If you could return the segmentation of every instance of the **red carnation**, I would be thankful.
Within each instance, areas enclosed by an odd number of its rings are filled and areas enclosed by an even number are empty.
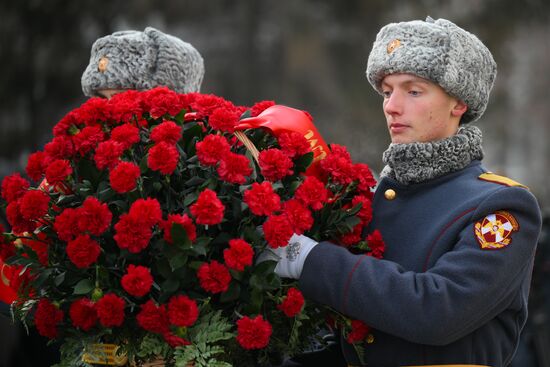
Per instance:
[[[352,320],[351,322],[351,326],[352,330],[349,333],[346,339],[347,342],[351,344],[363,341],[367,336],[370,330],[369,326],[367,325],[363,322],[359,320]]]
[[[112,140],[108,140],[100,143],[95,151],[94,160],[97,168],[101,170],[107,168],[113,169],[119,162],[124,149],[123,145],[117,142]]]
[[[144,304],[142,305],[140,311],[136,317],[138,325],[144,329],[150,332],[162,334],[169,331],[169,326],[168,315],[166,309],[164,305],[157,306],[153,300],[149,300]]]
[[[350,155],[345,147],[335,144],[331,146],[331,153],[327,157],[320,161],[320,165],[323,170],[328,173],[334,182],[342,184],[350,184],[354,177],[353,172],[353,166]]]
[[[98,319],[97,314],[94,303],[89,299],[85,298],[81,298],[73,302],[70,307],[69,311],[69,315],[74,326],[83,330],[83,331],[87,331],[96,325]]]
[[[94,235],[101,235],[109,228],[112,219],[112,215],[106,203],[102,203],[96,198],[91,196],[86,198],[82,205],[78,210],[78,227],[83,232],[88,232]]]
[[[287,317],[293,317],[300,313],[303,307],[305,302],[304,298],[302,294],[298,289],[293,287],[288,290],[287,294],[282,303],[276,307],[283,312]]]
[[[2,182],[1,192],[2,196],[8,204],[18,199],[24,195],[28,191],[26,190],[30,187],[30,183],[22,177],[19,173],[16,173],[5,177]]]
[[[310,144],[305,137],[301,134],[297,132],[291,131],[286,131],[281,133],[277,138],[282,151],[291,158],[297,158],[309,152],[311,152],[311,148]]]
[[[371,202],[370,198],[367,197],[362,195],[356,195],[352,200],[352,206],[355,206],[354,207],[360,203],[362,204],[361,208],[357,214],[357,215],[361,220],[363,224],[367,224],[371,221],[372,217],[372,211]]]
[[[217,196],[215,192],[209,189],[205,189],[200,194],[197,200],[190,208],[192,214],[195,218],[197,224],[210,225],[218,224],[222,221],[225,207],[224,206]]]
[[[320,210],[327,201],[329,196],[329,191],[325,187],[324,183],[320,181],[320,180],[313,176],[307,176],[304,181],[298,188],[295,193],[295,198],[300,201],[305,205],[310,207],[314,210]]]
[[[291,223],[286,215],[271,215],[266,220],[263,225],[264,236],[269,246],[273,248],[283,247],[287,245],[289,240],[294,232]]]
[[[63,209],[63,212],[55,217],[54,228],[57,234],[60,239],[67,242],[75,238],[80,232],[78,225],[78,216],[79,210],[71,208]]]
[[[272,328],[269,322],[263,319],[262,315],[259,315],[252,319],[246,316],[237,321],[237,341],[243,348],[248,350],[255,349],[260,349],[264,348],[268,345],[270,337],[272,333]]]
[[[281,179],[293,173],[292,169],[293,163],[290,158],[286,155],[279,149],[272,148],[261,151],[258,157],[259,166],[260,166],[262,175],[268,180],[273,182]]]
[[[40,263],[44,266],[48,266],[48,249],[51,242],[47,236],[44,232],[40,232],[36,235],[38,239],[33,239],[25,238],[21,239],[22,244],[28,247],[33,250],[36,254]]]
[[[69,242],[66,248],[66,251],[70,260],[79,268],[86,268],[95,263],[101,251],[100,245],[94,240],[90,238],[88,234],[79,236],[75,239]]]
[[[172,174],[176,168],[179,159],[179,155],[177,150],[174,146],[169,144],[165,142],[161,142],[157,144],[150,148],[148,155],[147,163],[149,168],[155,171],[159,171],[163,174],[168,175]]]
[[[165,87],[157,87],[148,91],[142,92],[142,99],[151,116],[156,119],[167,114],[175,116],[185,107],[180,99],[179,94]]]
[[[214,110],[209,117],[208,123],[213,129],[231,133],[233,133],[236,125],[238,123],[239,115],[234,108],[219,107]]]
[[[124,150],[128,149],[140,141],[139,130],[136,126],[131,124],[127,123],[116,127],[111,131],[111,140],[115,141],[121,144]]]
[[[241,239],[233,239],[229,241],[229,248],[224,250],[223,255],[226,265],[230,268],[239,271],[243,271],[246,266],[252,265],[254,252],[250,244],[245,241]]]
[[[48,165],[46,153],[39,151],[30,155],[27,161],[26,170],[27,175],[34,181],[40,181],[46,171]]]
[[[78,123],[77,113],[73,110],[68,113],[55,125],[53,129],[53,133],[54,137],[65,136],[69,135],[69,130],[73,127]]]
[[[376,181],[373,176],[371,171],[367,164],[362,163],[358,163],[353,165],[353,179],[358,181],[358,184],[357,188],[359,192],[363,193],[367,193],[371,195],[371,189],[376,185]]]
[[[130,264],[127,269],[126,273],[121,280],[121,284],[124,290],[129,294],[135,297],[141,297],[147,294],[150,290],[153,283],[153,278],[150,272],[149,268],[142,266],[137,266]]]
[[[39,223],[27,219],[21,214],[20,200],[10,202],[6,208],[6,216],[8,221],[12,228],[12,231],[16,233],[31,232],[39,226]]]
[[[112,189],[118,193],[126,193],[131,191],[135,189],[137,184],[137,180],[140,176],[141,172],[139,166],[133,163],[129,162],[121,162],[109,173],[109,179]]]
[[[130,207],[129,214],[146,225],[147,226],[152,226],[158,224],[162,219],[162,212],[160,204],[157,199],[153,198],[148,198],[144,199],[139,199],[134,202]]]
[[[362,240],[362,232],[364,227],[363,223],[360,223],[353,227],[352,231],[341,236],[340,236],[339,240],[340,244],[346,247],[349,247],[356,244]]]
[[[78,117],[79,121],[84,123],[87,125],[96,125],[100,121],[106,120],[106,113],[105,115],[106,106],[109,102],[105,99],[100,97],[92,97],[83,103],[78,109],[74,110]]]
[[[227,155],[230,151],[230,147],[228,143],[226,138],[220,135],[216,135],[210,134],[205,137],[201,142],[196,143],[196,153],[200,163],[206,166],[211,166],[215,165],[220,161],[223,156]]]
[[[72,174],[73,170],[68,160],[61,160],[57,159],[52,162],[47,168],[45,173],[46,179],[49,184],[53,185],[58,184],[66,180],[68,176]]]
[[[38,303],[36,311],[34,317],[36,327],[40,335],[44,336],[50,339],[56,338],[58,334],[57,325],[63,321],[64,313],[54,305],[48,300],[42,297]]]
[[[163,121],[162,123],[154,127],[151,131],[151,139],[156,143],[165,142],[169,144],[174,145],[179,141],[182,136],[182,128],[172,121]]]
[[[186,214],[181,215],[175,214],[169,214],[167,220],[162,222],[162,228],[164,232],[164,240],[172,245],[173,241],[171,234],[172,225],[175,223],[181,225],[184,229],[190,241],[192,242],[196,240],[196,228],[191,218]]]
[[[29,289],[29,294],[32,295],[35,291],[29,286],[33,285],[30,283],[35,280],[36,277],[30,274],[31,273],[30,269],[21,265],[11,265],[10,267],[11,273],[8,280],[9,287],[17,293],[19,289]]]
[[[191,343],[187,340],[180,337],[170,332],[167,332],[163,334],[163,336],[164,340],[173,348],[180,346],[190,345]]]
[[[52,159],[70,159],[74,152],[73,144],[70,138],[65,136],[60,136],[53,139],[53,140],[45,145],[44,150],[48,157]]]
[[[125,304],[124,300],[120,297],[112,293],[110,293],[103,296],[96,304],[96,308],[99,319],[102,326],[107,327],[113,327],[122,325],[124,320],[125,316],[124,312]]]
[[[255,215],[271,215],[275,211],[280,209],[280,197],[273,190],[272,184],[267,181],[260,183],[261,184],[254,182],[250,189],[244,192],[243,199],[248,206],[251,212]]]
[[[100,143],[105,140],[105,135],[100,126],[88,126],[83,129],[77,134],[73,137],[73,141],[76,149],[81,156],[85,156],[89,152],[95,149],[98,145]]]
[[[8,242],[3,235],[1,234],[5,232],[5,230],[4,226],[0,223],[0,260],[4,261],[8,259],[15,254],[15,249],[14,245],[10,242]]]
[[[200,266],[197,272],[197,277],[199,278],[200,286],[205,290],[212,293],[220,293],[225,292],[228,288],[231,281],[231,276],[226,266],[214,260],[210,263],[205,263]]]
[[[292,199],[284,203],[284,213],[287,217],[292,227],[292,230],[297,234],[302,234],[306,231],[310,229],[313,225],[314,220],[310,210],[307,208],[296,199]]]
[[[151,226],[144,225],[143,221],[141,219],[128,214],[122,214],[119,220],[114,226],[115,232],[114,238],[118,246],[122,249],[126,249],[131,253],[139,253],[148,246],[152,235]]]
[[[20,211],[22,215],[25,219],[32,220],[36,220],[42,217],[47,213],[49,206],[50,199],[49,195],[40,190],[29,190],[23,195],[20,200]]]
[[[276,104],[275,103],[275,102],[271,100],[264,100],[266,101],[261,101],[256,103],[252,106],[250,110],[251,112],[251,117],[256,117],[266,109]]]
[[[110,115],[110,119],[119,122],[127,123],[134,120],[134,116],[141,117],[143,110],[141,92],[133,90],[129,90],[124,92],[115,94],[108,101],[108,111]]]
[[[192,109],[196,111],[203,116],[212,114],[213,111],[221,106],[230,109],[234,109],[235,107],[231,102],[227,101],[221,97],[210,94],[200,94],[196,93],[194,101],[191,103]]]
[[[168,306],[168,315],[170,323],[177,326],[182,327],[187,327],[193,325],[198,318],[199,312],[196,302],[192,299],[186,296],[182,295],[178,295],[171,297]]]
[[[372,233],[367,236],[367,241],[368,245],[371,250],[372,251],[367,254],[371,256],[372,256],[376,258],[382,258],[385,250],[385,244],[383,240],[382,235],[379,230],[374,230]]]
[[[246,156],[230,152],[226,154],[222,159],[217,171],[221,179],[227,182],[231,183],[242,184],[246,182],[246,176],[248,176],[252,173],[252,169],[250,166],[250,161]]]

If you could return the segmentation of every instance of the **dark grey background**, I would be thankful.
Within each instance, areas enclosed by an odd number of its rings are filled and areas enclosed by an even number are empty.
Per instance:
[[[382,100],[371,88],[364,75],[368,53],[380,27],[390,22],[441,17],[449,19],[479,36],[492,51],[500,69],[487,112],[477,125],[483,130],[487,167],[497,173],[510,176],[530,187],[545,210],[550,209],[550,189],[548,184],[550,123],[550,2],[545,0],[432,0],[410,1],[388,0],[172,0],[76,0],[0,0],[0,178],[15,171],[22,171],[28,154],[40,149],[51,137],[51,128],[64,114],[84,101],[80,86],[80,76],[88,62],[91,45],[99,37],[124,29],[142,30],[147,26],[153,26],[193,44],[205,58],[206,73],[202,92],[220,95],[238,104],[247,105],[265,99],[307,110],[313,115],[318,128],[327,142],[347,145],[355,161],[367,162],[376,173],[382,168],[381,155],[389,141],[381,106]],[[550,299],[550,290],[544,290],[550,270],[548,250],[550,236],[546,236],[546,254],[537,267],[534,292],[539,300]],[[545,349],[550,345],[549,327],[545,329],[530,328],[526,341],[547,341]],[[518,366],[535,366],[532,343],[523,345]],[[532,313],[536,324],[549,325],[549,316],[543,303]],[[1,326],[3,344],[13,333]]]

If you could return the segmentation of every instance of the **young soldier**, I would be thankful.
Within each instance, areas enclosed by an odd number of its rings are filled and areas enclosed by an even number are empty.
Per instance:
[[[280,276],[299,279],[300,288],[307,297],[329,305],[352,318],[361,320],[373,328],[374,343],[365,345],[364,360],[360,361],[352,346],[342,340],[344,354],[350,365],[395,366],[442,364],[475,364],[506,367],[512,359],[527,316],[527,303],[534,253],[541,226],[540,211],[536,200],[527,188],[507,178],[487,172],[480,162],[483,157],[481,130],[469,124],[481,117],[486,107],[496,74],[496,65],[490,52],[477,37],[447,20],[425,20],[389,24],[380,30],[368,60],[367,77],[372,86],[383,96],[383,108],[392,142],[383,155],[385,166],[373,200],[373,220],[369,230],[380,229],[386,244],[384,259],[352,254],[345,249],[327,242],[320,244],[304,236],[292,236],[289,246],[276,250],[280,259],[275,270]]]

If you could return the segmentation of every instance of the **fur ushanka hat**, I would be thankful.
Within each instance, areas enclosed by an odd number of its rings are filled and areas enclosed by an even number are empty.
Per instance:
[[[198,92],[204,75],[204,63],[200,54],[192,45],[172,36],[148,26],[143,32],[137,31],[122,31],[97,39],[92,46],[90,62],[83,74],[81,79],[82,89],[86,96],[96,96],[99,89],[133,89],[142,90],[149,89],[159,86],[165,86],[179,93]]]
[[[397,73],[409,73],[430,80],[439,85],[449,94],[463,101],[469,108],[463,116],[460,123],[466,123],[477,120],[484,112],[488,103],[489,96],[495,80],[497,67],[490,51],[477,37],[445,19],[434,20],[430,16],[424,21],[417,20],[407,22],[391,23],[383,27],[378,34],[369,57],[366,73],[369,82],[381,94],[381,83],[386,75]]]

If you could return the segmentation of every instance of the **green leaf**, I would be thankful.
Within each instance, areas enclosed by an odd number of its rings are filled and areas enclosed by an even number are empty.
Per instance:
[[[184,109],[182,109],[178,114],[174,116],[175,121],[180,125],[183,123],[184,119],[184,117],[187,111]]]
[[[169,258],[169,263],[172,271],[174,271],[184,266],[187,262],[188,256],[185,254],[181,253],[173,257]]]
[[[227,291],[223,292],[220,296],[220,302],[225,303],[237,300],[239,298],[240,292],[240,286],[237,282],[233,281],[232,281],[229,286]]]
[[[146,172],[148,169],[148,155],[144,155],[140,162],[139,167],[142,174]]]
[[[77,283],[73,288],[73,294],[78,295],[86,294],[90,292],[94,289],[94,285],[92,281],[89,279],[83,279]]]
[[[157,271],[160,275],[166,279],[170,277],[172,273],[171,267],[169,262],[167,258],[165,259],[161,259],[156,262],[156,267]]]
[[[66,272],[63,272],[59,274],[54,278],[54,283],[56,286],[60,286],[65,280],[65,278]]]
[[[277,261],[272,260],[268,260],[260,263],[255,266],[253,272],[256,275],[263,277],[268,275],[274,273],[274,270],[277,265]]]
[[[192,252],[194,254],[198,256],[206,256],[207,252],[207,249],[205,245],[201,244],[194,244],[196,245],[192,245],[190,249]]]
[[[242,113],[239,119],[241,120],[247,118],[251,117],[251,109],[248,109]]]
[[[231,273],[232,278],[237,280],[240,281],[243,279],[243,272],[235,270],[236,269],[229,269],[230,275]]]
[[[295,169],[297,173],[304,172],[310,166],[313,161],[314,156],[313,152],[308,152],[300,157],[294,161],[295,165]]]
[[[76,195],[60,195],[59,199],[57,200],[56,205],[60,206],[61,207],[66,207],[70,206],[70,204],[79,199]],[[80,189],[78,191],[81,195],[86,196],[92,190],[89,190],[83,193]]]
[[[172,293],[178,290],[180,284],[178,279],[170,278],[172,279],[168,279],[162,283],[161,288],[167,293]]]
[[[170,230],[173,242],[173,244],[182,249],[187,249],[191,247],[192,243],[189,238],[185,229],[181,224],[177,223],[172,223],[171,230]]]
[[[187,194],[184,199],[184,206],[187,207],[189,206],[197,200],[198,196],[199,195],[195,192],[194,192]]]
[[[185,184],[186,186],[190,187],[195,186],[199,186],[204,183],[205,179],[199,176],[193,176],[193,177],[186,181]]]

